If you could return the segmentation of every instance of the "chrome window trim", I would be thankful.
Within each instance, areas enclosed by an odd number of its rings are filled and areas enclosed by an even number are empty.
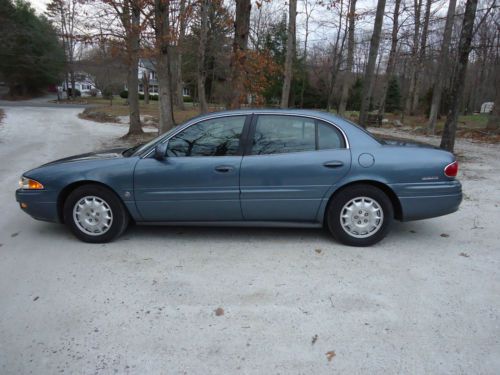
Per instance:
[[[188,122],[184,125],[179,128],[176,132],[172,134],[166,139],[162,139],[155,144],[155,147],[153,147],[139,158],[143,159],[147,158],[153,153],[155,148],[157,144],[167,142],[181,132],[191,126],[193,126],[204,121],[210,120],[218,118],[229,117],[245,116],[254,115],[269,115],[284,116],[303,117],[312,119],[324,122],[335,127],[342,135],[344,139],[345,143],[345,149],[350,149],[350,144],[347,136],[343,129],[336,124],[319,116],[316,116],[307,114],[285,113],[260,111],[258,112],[247,112],[249,113],[241,112],[239,113],[237,112],[221,114],[208,115],[202,118],[196,118]]]

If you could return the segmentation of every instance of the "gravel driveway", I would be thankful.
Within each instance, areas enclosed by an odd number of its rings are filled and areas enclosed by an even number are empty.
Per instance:
[[[103,142],[110,142],[127,131],[124,126],[89,122],[75,117],[81,109],[12,107],[5,109],[6,117],[0,128],[0,210],[0,374],[175,374],[273,374],[359,374],[500,374],[500,147],[460,141],[456,150],[464,157],[460,177],[464,184],[465,199],[458,213],[422,222],[397,223],[388,238],[372,248],[352,248],[339,245],[321,230],[134,227],[113,244],[93,245],[79,242],[61,225],[37,222],[19,210],[13,195],[21,172],[52,159],[95,149]]]

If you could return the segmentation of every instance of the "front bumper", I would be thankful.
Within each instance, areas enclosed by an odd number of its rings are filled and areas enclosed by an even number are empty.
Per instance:
[[[402,212],[402,220],[407,221],[424,219],[436,217],[452,213],[458,210],[463,198],[461,183],[457,180],[451,180],[449,181],[441,182],[410,184],[396,184],[391,186],[398,196],[401,204]]]
[[[54,197],[54,195],[51,191],[41,190],[28,190],[18,189],[16,192],[16,201],[20,203],[20,208],[35,219],[44,221],[59,222],[59,217],[57,207],[57,201]]]

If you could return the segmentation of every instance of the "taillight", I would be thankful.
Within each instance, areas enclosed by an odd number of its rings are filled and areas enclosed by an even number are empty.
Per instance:
[[[458,163],[459,162],[455,161],[454,162],[447,165],[444,169],[444,174],[448,177],[456,177],[458,172]]]

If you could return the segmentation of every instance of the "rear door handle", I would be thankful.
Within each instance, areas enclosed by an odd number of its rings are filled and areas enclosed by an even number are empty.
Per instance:
[[[344,164],[343,162],[339,161],[328,161],[324,163],[323,166],[329,168],[338,168],[343,166]]]
[[[220,165],[215,167],[215,171],[222,173],[224,173],[231,172],[234,168],[231,166],[224,165]]]

